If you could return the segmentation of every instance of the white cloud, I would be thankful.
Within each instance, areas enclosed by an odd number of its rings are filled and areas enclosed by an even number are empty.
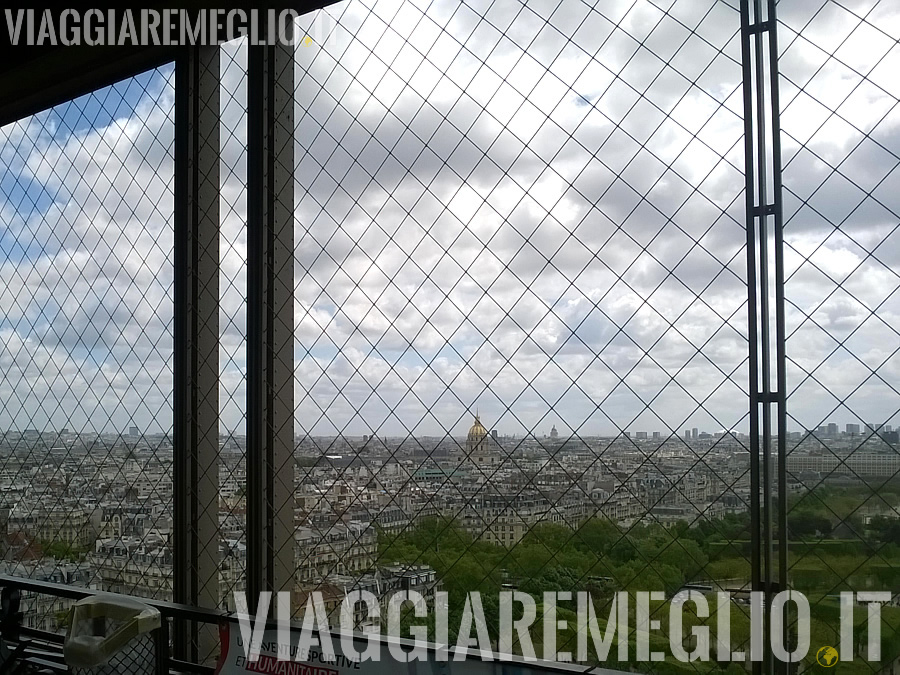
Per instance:
[[[574,0],[551,6],[441,2],[424,8],[346,3],[324,10],[339,20],[333,42],[298,48],[296,290],[297,425],[313,433],[385,433],[463,431],[466,410],[480,407],[484,420],[509,433],[543,429],[550,404],[561,425],[587,434],[612,432],[614,425],[737,427],[746,423],[746,334],[739,45],[737,12],[723,3],[675,3],[667,17],[650,3],[602,3],[593,9]],[[169,68],[136,101],[127,97],[115,119],[67,132],[70,121],[50,112],[0,130],[7,174],[2,183],[3,259],[0,266],[4,369],[0,426],[77,426],[171,426],[171,72]],[[897,116],[883,118],[896,104],[894,87],[877,59],[890,51],[891,15],[872,25],[828,15],[798,38],[785,28],[782,60],[788,231],[788,299],[827,331],[849,335],[869,366],[891,373],[896,320],[896,236],[867,258],[898,223],[888,195],[854,210],[856,195],[896,180]],[[245,46],[228,46],[223,55],[222,427],[242,429],[246,275]],[[832,344],[808,321],[790,340],[800,367],[814,369]],[[827,401],[804,385],[790,403],[799,420],[828,414]],[[865,396],[856,394],[864,413],[889,418],[900,405],[894,396]],[[859,377],[840,380],[845,359],[815,371],[841,393]],[[849,34],[833,61],[814,45]],[[786,25],[798,31],[810,17],[783,5]],[[844,283],[851,295],[827,296],[833,287],[823,272]],[[22,192],[45,197],[35,206],[20,203]],[[846,215],[847,237],[828,237]],[[804,321],[789,304],[789,330]]]

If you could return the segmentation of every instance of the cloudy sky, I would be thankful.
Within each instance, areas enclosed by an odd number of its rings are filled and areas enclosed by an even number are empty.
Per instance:
[[[373,2],[347,1],[304,19],[302,29],[315,40],[297,48],[295,388],[298,433],[463,434],[475,410],[499,433],[609,434],[618,428],[668,433],[695,426],[710,431],[747,427],[746,309],[739,17],[733,2],[513,2]],[[0,277],[0,427],[123,429],[133,423],[149,431],[171,428],[173,73],[168,66],[1,130]],[[785,174],[786,257],[792,429],[833,421],[899,422],[898,247],[900,10],[890,4],[787,2],[779,5]],[[222,428],[243,430],[246,169],[244,145],[246,48],[230,44],[223,54]]]

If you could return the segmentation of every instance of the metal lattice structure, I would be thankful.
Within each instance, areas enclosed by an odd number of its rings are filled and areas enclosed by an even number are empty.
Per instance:
[[[153,597],[172,593],[172,556],[167,537],[172,527],[172,369],[173,199],[174,109],[173,68],[164,67],[3,128],[3,198],[2,292],[4,305],[2,403],[4,499],[4,572],[83,586],[101,582],[110,590]],[[55,627],[64,621],[66,602],[30,606],[29,621],[40,627]]]
[[[788,564],[793,585],[808,593],[813,610],[826,611],[838,591],[896,591],[899,565],[893,553],[889,526],[896,507],[897,453],[896,422],[900,399],[895,376],[900,337],[896,329],[898,268],[895,243],[899,209],[896,198],[900,150],[896,138],[898,91],[888,72],[896,59],[897,23],[889,20],[892,9],[882,2],[863,7],[831,2],[779,12],[782,113],[785,204],[785,250],[786,346],[789,377],[789,429],[795,429],[788,443],[787,481],[799,487],[787,499],[786,524],[792,542]],[[854,640],[840,648],[864,659],[863,616],[856,610]],[[882,643],[882,661],[897,659],[896,628],[887,623],[891,642]],[[823,86],[832,74],[839,74],[840,86]],[[829,627],[833,643],[841,639],[835,627]],[[859,672],[877,671],[876,663]],[[830,552],[843,546],[842,556]]]
[[[319,592],[334,620],[348,590],[419,590],[429,603],[446,590],[455,627],[470,592],[521,591],[538,603],[537,643],[551,608],[542,604],[542,591],[586,591],[605,617],[617,592],[730,591],[731,649],[750,651],[750,591],[801,590],[809,595],[813,642],[837,644],[838,591],[896,590],[900,485],[897,299],[898,164],[897,13],[887,1],[782,3],[766,0],[463,2],[347,0],[302,16],[297,47],[229,45],[185,49],[175,62],[2,128],[0,140],[0,307],[1,488],[7,505],[3,571],[198,606],[234,609],[234,593],[290,589],[296,614]],[[670,611],[668,602],[654,600],[628,634],[630,657],[613,665],[650,672],[777,669],[768,644],[762,662],[735,665],[716,645],[711,662],[653,662],[637,653],[643,631]],[[175,654],[201,663],[216,655],[199,628],[186,624],[173,631]],[[883,608],[882,662],[900,656],[900,616]],[[840,643],[842,666],[877,671],[857,645]],[[32,610],[36,627],[58,629],[66,604]],[[559,633],[556,650],[574,652],[579,636],[573,627]],[[497,641],[500,607],[484,606],[490,640]],[[686,621],[716,630],[718,606]],[[860,637],[867,619],[862,607],[853,617]]]
[[[716,531],[726,502],[747,506],[747,443],[730,433],[684,441],[680,429],[704,424],[731,431],[746,422],[747,408],[728,405],[747,396],[744,250],[742,214],[739,12],[721,2],[670,13],[648,5],[616,10],[567,2],[537,10],[521,5],[479,11],[464,4],[437,15],[407,3],[391,8],[350,3],[331,13],[334,36],[322,49],[300,48],[298,141],[305,151],[298,163],[298,303],[300,453],[319,460],[301,482],[309,533],[299,545],[298,576],[308,591],[344,585],[365,568],[435,566],[458,606],[466,590],[499,590],[503,583],[535,587],[561,570],[575,589],[588,588],[597,577],[624,588],[678,589],[688,581],[707,578],[708,555],[680,533],[644,523],[678,519]],[[625,567],[589,554],[602,541],[625,552]],[[704,354],[736,343],[735,360],[715,363]],[[704,50],[704,60],[677,68],[694,44]],[[489,437],[477,415],[493,426],[508,428],[502,441]],[[560,562],[565,547],[585,556],[575,568]],[[437,559],[427,550],[447,540],[454,549]],[[603,57],[619,48],[627,54],[613,65]],[[423,533],[420,523],[431,517],[443,524]],[[544,441],[540,429],[550,424],[556,433]]]
[[[240,439],[246,435],[245,405],[246,395],[246,360],[245,356],[246,316],[242,306],[246,293],[245,253],[246,249],[246,143],[242,131],[246,124],[246,47],[237,44],[223,46],[222,81],[221,87],[223,128],[222,155],[223,169],[222,180],[223,224],[221,236],[222,258],[220,281],[222,292],[222,306],[220,310],[220,417],[231,420],[223,446],[220,467],[220,493],[223,499],[220,518],[224,510],[223,531],[234,580],[222,589],[221,603],[233,609],[228,600],[234,590],[246,590],[242,581],[246,572],[246,529],[240,497],[246,493],[246,451]]]

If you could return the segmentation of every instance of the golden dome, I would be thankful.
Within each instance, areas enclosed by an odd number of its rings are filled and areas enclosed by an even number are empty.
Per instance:
[[[474,424],[471,427],[468,432],[467,441],[471,443],[476,443],[480,441],[488,435],[487,429],[481,424],[479,416],[476,415]]]

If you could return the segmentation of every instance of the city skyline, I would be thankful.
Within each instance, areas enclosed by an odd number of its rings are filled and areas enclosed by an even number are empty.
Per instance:
[[[641,652],[716,645],[715,653],[688,666],[700,673],[743,672],[737,654],[762,656],[764,672],[790,644],[799,648],[791,667],[812,668],[822,650],[849,671],[872,671],[875,610],[881,614],[883,666],[900,666],[900,24],[898,1],[635,0],[341,0],[299,18],[297,46],[123,48],[110,64],[86,45],[61,47],[0,69],[14,96],[4,102],[0,142],[0,570],[4,586],[25,590],[10,622],[60,635],[81,633],[74,597],[107,592],[148,600],[163,613],[162,633],[139,638],[175,666],[212,665],[224,634],[198,626],[227,614],[264,613],[265,591],[283,591],[292,615],[320,597],[331,620],[350,591],[372,591],[383,620],[360,618],[358,629],[400,626],[445,644],[484,596],[478,641],[528,653],[498,641],[511,618],[500,592],[542,614],[530,637],[566,649],[596,637],[582,661],[604,663],[613,619],[633,619],[612,669],[675,672],[685,669],[666,656],[644,668]],[[41,649],[22,658],[63,664],[64,641],[31,630]],[[597,626],[572,623],[575,595],[595,603]],[[296,668],[339,674],[321,648]],[[390,598],[400,590],[420,592],[428,617]],[[811,619],[805,654],[796,628]],[[431,621],[439,603],[450,620]],[[667,631],[665,614],[684,618]],[[796,608],[778,610],[787,593]]]
[[[556,424],[551,424],[551,429],[532,429],[520,434],[512,433],[490,426],[488,430],[504,438],[557,438],[564,440],[571,438],[613,438],[624,434],[636,440],[665,440],[671,438],[715,438],[731,433],[743,438],[749,433],[736,429],[724,429],[712,430],[686,425],[680,430],[637,429],[633,428],[617,430],[611,434],[570,432],[560,418],[557,419],[564,433],[560,434]],[[826,419],[822,424],[810,429],[787,429],[788,437],[794,437],[803,433],[820,436],[824,438],[863,435],[879,432],[891,432],[900,427],[889,422],[861,421],[838,423]],[[124,430],[118,431],[87,429],[77,430],[64,427],[60,429],[12,428],[0,432],[5,435],[56,434],[146,437],[171,437],[172,430],[141,430],[137,427],[129,426]],[[393,439],[415,437],[411,434],[380,434],[371,429],[366,433],[344,433],[331,436],[300,433],[295,433],[295,438],[338,438],[361,439],[378,438]],[[422,434],[422,438],[464,438],[470,420],[481,416],[476,413],[468,422],[463,417],[453,430],[448,430],[441,434]],[[220,438],[243,437],[232,430],[220,429]]]

